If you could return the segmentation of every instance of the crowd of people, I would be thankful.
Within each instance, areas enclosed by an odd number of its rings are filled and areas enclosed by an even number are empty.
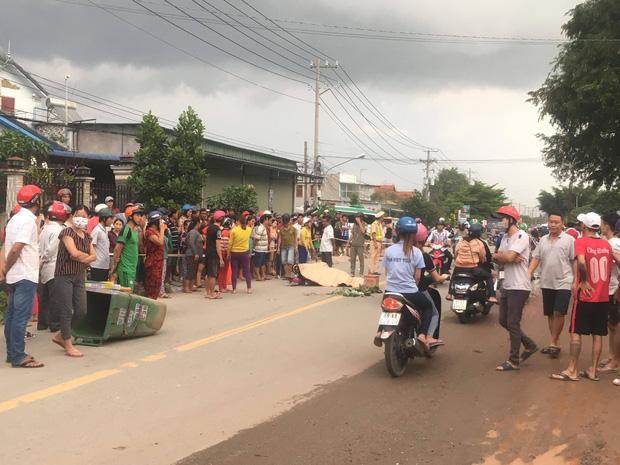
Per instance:
[[[403,293],[421,313],[419,341],[428,349],[444,343],[439,337],[441,298],[432,284],[446,281],[450,276],[437,267],[424,247],[440,241],[453,246],[455,272],[471,272],[487,282],[489,302],[499,304],[499,323],[510,335],[509,357],[496,370],[509,371],[520,369],[520,363],[539,351],[538,345],[521,330],[521,319],[535,277],[540,279],[544,315],[548,318],[550,341],[540,352],[558,358],[566,315],[571,307],[569,365],[564,371],[550,375],[554,380],[573,381],[583,378],[598,380],[598,373],[620,371],[620,327],[618,277],[620,258],[620,218],[617,213],[580,215],[577,223],[565,228],[561,214],[549,214],[546,226],[528,233],[520,222],[520,214],[512,205],[499,208],[491,230],[482,223],[467,224],[452,231],[441,219],[431,231],[413,217],[401,217],[394,229],[382,211],[368,224],[360,213],[350,223],[347,215],[311,214],[277,214],[267,211],[198,208],[188,204],[178,209],[159,208],[148,212],[141,203],[128,203],[120,212],[111,196],[91,210],[85,205],[72,205],[72,193],[66,188],[57,193],[57,200],[41,205],[42,190],[31,184],[19,189],[17,203],[5,228],[3,252],[0,256],[0,280],[6,281],[9,294],[4,330],[7,348],[7,362],[15,367],[38,368],[44,364],[26,353],[24,340],[34,308],[37,312],[37,329],[54,333],[52,339],[70,357],[84,356],[72,343],[72,320],[86,312],[86,280],[114,282],[121,290],[141,293],[152,299],[169,298],[171,284],[178,283],[185,294],[202,290],[207,300],[221,299],[224,293],[237,293],[239,281],[244,280],[247,293],[253,293],[253,282],[296,276],[295,265],[319,260],[333,267],[333,255],[348,255],[351,275],[378,274],[381,254],[387,278],[386,291]],[[588,370],[577,370],[583,336],[592,336],[592,359]],[[609,357],[600,364],[603,340],[609,333]],[[482,238],[484,230],[496,237],[494,252]],[[495,294],[495,279],[502,281],[499,301]]]
[[[567,315],[572,308],[569,331],[569,362],[566,370],[549,375],[552,379],[561,381],[600,380],[599,373],[618,373],[620,369],[620,289],[618,283],[620,263],[620,215],[616,211],[601,216],[594,212],[579,215],[576,222],[565,228],[562,215],[551,211],[546,224],[536,229],[538,234],[529,234],[523,225],[518,211],[513,206],[503,206],[496,211],[493,227],[496,237],[494,253],[481,237],[484,227],[479,223],[459,228],[459,239],[454,249],[455,272],[470,272],[487,282],[489,302],[499,303],[499,323],[509,334],[509,355],[507,360],[496,367],[497,371],[512,371],[520,369],[520,364],[539,351],[539,346],[521,328],[523,311],[532,291],[532,282],[538,279],[542,295],[542,311],[548,321],[550,342],[540,352],[556,359],[562,351],[560,341]],[[440,282],[448,277],[439,274],[422,246],[439,241],[450,247],[455,236],[441,219],[431,233],[419,222],[410,217],[402,217],[396,227],[397,243],[386,250],[384,260],[387,277],[386,292],[402,293],[421,314],[418,340],[426,350],[442,344],[433,320],[437,317],[436,300],[423,292],[430,282]],[[583,336],[592,336],[592,357],[586,370],[578,370]],[[601,362],[603,338],[609,335],[609,356]],[[499,279],[501,292],[499,302],[495,296],[494,279]],[[620,386],[620,376],[612,382]],[[381,341],[375,337],[375,344],[380,345]]]
[[[244,280],[247,293],[252,293],[252,282],[279,278],[293,278],[295,265],[320,260],[332,267],[334,254],[351,256],[351,274],[359,261],[359,274],[363,276],[366,239],[372,236],[369,268],[378,262],[384,230],[381,226],[384,213],[380,213],[371,229],[359,214],[352,226],[345,215],[330,216],[327,212],[304,215],[275,214],[268,210],[256,212],[251,208],[237,213],[232,208],[206,209],[187,204],[178,209],[160,208],[149,211],[140,202],[129,203],[120,211],[110,195],[91,211],[86,205],[74,205],[71,191],[65,188],[57,192],[56,200],[42,205],[42,191],[38,186],[26,185],[19,190],[15,207],[6,226],[0,278],[6,281],[10,297],[5,322],[7,361],[15,367],[38,368],[44,364],[25,353],[24,334],[28,337],[27,325],[35,311],[38,331],[50,330],[53,334],[52,341],[64,350],[68,357],[84,356],[72,343],[72,320],[86,313],[86,281],[114,283],[120,290],[139,293],[151,299],[168,298],[175,283],[180,285],[183,293],[192,293],[202,289],[206,299],[221,299],[226,292],[236,293],[239,281]]]

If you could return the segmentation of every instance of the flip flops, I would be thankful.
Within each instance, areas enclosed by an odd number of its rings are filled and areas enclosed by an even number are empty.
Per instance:
[[[600,381],[600,378],[597,376],[591,376],[590,373],[585,370],[581,370],[579,373],[579,377],[589,379],[587,380],[594,381]]]
[[[567,374],[563,372],[562,373],[552,374],[551,373],[550,378],[554,380],[565,381],[580,381],[580,377],[572,377]]]
[[[513,371],[520,370],[520,367],[514,365],[507,361],[496,367],[496,371]]]
[[[616,386],[620,386],[620,378],[617,378],[612,381],[612,383]]]

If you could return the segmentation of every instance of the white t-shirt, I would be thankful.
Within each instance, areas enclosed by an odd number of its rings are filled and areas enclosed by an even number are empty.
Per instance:
[[[43,285],[54,278],[59,242],[59,235],[63,229],[64,226],[55,221],[49,221],[43,228],[40,234],[39,239],[40,262],[41,266],[40,271],[40,281]]]
[[[519,231],[509,237],[508,233],[503,236],[499,249],[500,252],[514,251],[525,259],[519,263],[514,262],[504,264],[504,271],[505,275],[502,287],[506,290],[525,290],[532,291],[531,279],[528,270],[530,255],[530,242],[528,234],[522,231]]]
[[[110,261],[109,250],[110,246],[109,237],[104,227],[99,222],[93,229],[91,233],[92,243],[96,253],[97,258],[90,266],[97,269],[109,269],[110,265]]]
[[[328,224],[323,230],[322,236],[320,244],[320,252],[333,252],[333,248],[334,230],[332,226]]]
[[[296,236],[296,240],[299,241],[302,225],[296,223],[292,226],[295,228]]]
[[[618,288],[619,282],[619,272],[617,264],[616,265],[615,260],[612,267],[612,272],[610,281],[609,286],[609,294],[614,295]],[[614,237],[608,240],[612,248],[612,252],[615,254],[620,254],[620,238]]]
[[[29,209],[23,208],[12,217],[7,224],[6,230],[5,251],[5,259],[15,243],[25,244],[18,258],[7,274],[6,279],[7,284],[14,284],[23,280],[27,280],[34,283],[38,283],[39,279],[39,247],[38,228],[36,223],[37,218]]]

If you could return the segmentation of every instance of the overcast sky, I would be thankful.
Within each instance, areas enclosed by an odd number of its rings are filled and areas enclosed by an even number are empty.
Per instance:
[[[556,44],[499,43],[450,37],[456,35],[558,39],[568,11],[580,2],[573,0],[450,0],[356,0],[291,2],[268,0],[169,0],[204,24],[194,21],[163,0],[140,0],[142,4],[201,38],[183,32],[129,0],[24,0],[4,3],[0,29],[0,46],[5,50],[10,39],[13,57],[28,69],[59,82],[69,73],[72,86],[144,111],[150,109],[164,118],[173,119],[189,104],[197,110],[209,132],[284,151],[302,154],[305,139],[312,154],[314,107],[310,102],[314,97],[310,79],[311,46],[338,61],[373,104],[407,137],[427,146],[441,148],[438,159],[494,159],[539,158],[541,146],[535,133],[551,131],[547,125],[538,121],[537,109],[527,102],[527,92],[541,85],[557,52]],[[381,123],[359,99],[354,103],[364,116],[345,103],[347,110],[357,119],[358,128],[335,98],[343,101],[354,86],[344,86],[333,71],[324,70],[332,90],[323,94],[324,100],[361,142],[350,139],[325,113],[321,113],[321,154],[352,157],[364,151],[368,160],[347,163],[341,169],[373,183],[395,183],[400,190],[421,189],[423,180],[422,164],[380,161],[371,158],[419,159],[425,155]],[[514,202],[535,207],[537,193],[556,182],[541,162],[457,164],[458,168],[487,183],[499,183]],[[416,41],[375,40],[315,34],[320,31],[379,34],[354,28],[449,35],[448,36],[400,35]],[[212,12],[234,25],[232,17],[256,28],[240,28],[271,51],[222,23]],[[84,117],[96,116],[100,121],[124,121],[83,106],[78,109]],[[307,44],[301,43],[250,9],[249,4],[291,31]],[[290,95],[283,96],[218,70],[205,61],[260,85]],[[240,57],[272,71],[301,81],[285,78],[241,62]],[[156,36],[159,40],[99,8],[93,7],[94,3]],[[244,17],[233,6],[256,18],[271,31]],[[225,55],[206,42],[229,51],[240,58]],[[325,158],[325,167],[343,160]],[[451,165],[443,160],[435,169]],[[216,8],[234,16],[223,16]]]

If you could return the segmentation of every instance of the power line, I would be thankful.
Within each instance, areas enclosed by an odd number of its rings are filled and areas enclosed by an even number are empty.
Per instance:
[[[94,6],[109,14],[117,19],[146,34],[158,41],[184,54],[218,70],[229,75],[255,86],[276,94],[300,101],[307,103],[312,103],[311,101],[295,96],[286,93],[251,80],[233,72],[229,71],[222,67],[204,59],[154,34],[148,30],[126,19],[107,8],[96,3],[91,0],[86,0]],[[58,1],[66,1],[64,0],[55,0]]]

